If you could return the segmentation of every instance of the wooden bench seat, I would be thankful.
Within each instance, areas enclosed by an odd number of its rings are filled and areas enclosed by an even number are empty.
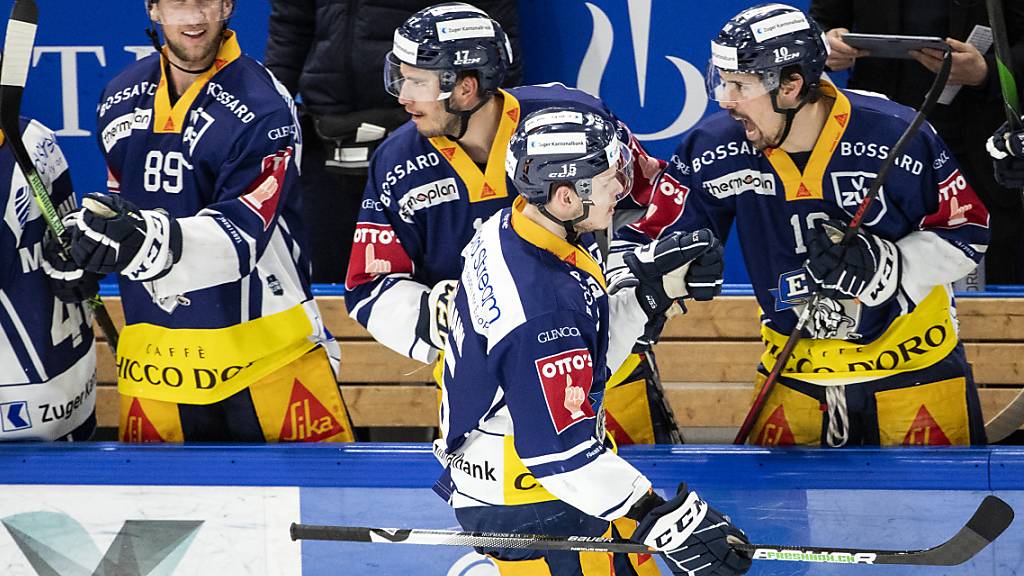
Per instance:
[[[682,427],[737,427],[743,419],[752,397],[753,370],[763,349],[758,336],[757,304],[752,297],[723,297],[712,302],[691,304],[689,314],[670,321],[655,352],[669,400]],[[342,297],[321,297],[317,299],[328,326],[341,344],[343,393],[355,425],[379,427],[436,426],[435,394],[430,367],[399,355],[376,343],[360,325],[347,316]],[[1024,299],[965,298],[958,301],[958,314],[967,354],[972,363],[986,418],[991,417],[1010,401],[1024,381]],[[98,349],[98,419],[101,427],[116,427],[118,407],[113,354],[104,343]],[[104,299],[117,325],[124,325],[119,298]]]

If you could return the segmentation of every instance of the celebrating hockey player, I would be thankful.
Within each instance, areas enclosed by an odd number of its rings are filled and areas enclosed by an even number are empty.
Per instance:
[[[8,135],[0,133],[0,202],[6,214],[0,232],[0,296],[0,441],[49,440],[89,440],[95,428],[96,362],[92,311],[82,302],[97,293],[99,276],[83,271],[56,248],[56,243],[6,140]],[[22,120],[23,142],[59,216],[72,211],[77,206],[66,161],[53,133],[36,121]]]
[[[309,266],[299,240],[297,159],[302,150],[292,99],[262,66],[241,54],[236,36],[225,25],[235,6],[233,0],[145,0],[149,16],[162,30],[167,47],[159,47],[155,30],[150,32],[158,52],[133,64],[107,85],[98,108],[98,138],[108,165],[110,194],[89,194],[73,220],[72,257],[88,271],[118,274],[126,323],[120,339],[117,364],[121,400],[120,439],[132,442],[231,441],[351,441],[352,431],[336,380],[339,348],[325,328],[308,285]]]
[[[508,147],[507,171],[520,197],[486,221],[461,253],[466,265],[454,290],[443,362],[442,438],[435,442],[435,453],[446,469],[434,489],[451,503],[462,526],[469,531],[536,533],[563,536],[622,535],[664,551],[674,574],[734,575],[745,572],[750,562],[731,549],[727,538],[745,539],[730,521],[686,489],[668,503],[653,492],[649,481],[607,445],[603,399],[608,378],[626,358],[653,310],[661,314],[676,300],[708,288],[708,279],[721,274],[721,249],[709,230],[672,234],[627,254],[610,291],[595,251],[585,250],[590,233],[610,227],[616,203],[630,188],[632,158],[614,118],[603,112],[572,105],[536,110],[517,127]],[[651,558],[589,553],[486,549],[502,575],[657,574]],[[623,516],[640,522],[634,533],[621,534],[608,523]]]
[[[562,103],[607,114],[604,103],[586,94],[560,85],[530,86],[504,90],[499,88],[512,59],[509,43],[499,24],[477,8],[460,2],[436,5],[416,13],[395,31],[393,47],[385,62],[385,85],[413,117],[377,149],[370,163],[369,178],[355,235],[346,284],[346,301],[350,315],[367,328],[377,340],[398,353],[423,362],[435,362],[448,326],[445,310],[461,266],[458,255],[482,221],[513,202],[504,172],[505,147],[522,116],[543,107]],[[655,379],[652,357],[645,353],[632,356],[610,383],[607,401],[610,430],[620,444],[671,442],[676,431]],[[639,172],[633,198],[645,203],[661,163],[648,156],[632,141]]]
[[[889,152],[909,124],[915,111],[881,98],[840,90],[822,77],[828,46],[817,24],[800,10],[777,3],[748,8],[730,20],[712,43],[707,93],[726,110],[701,122],[683,139],[661,179],[660,187],[675,186],[675,197],[658,195],[656,209],[623,234],[641,242],[644,236],[705,227],[724,237],[734,223],[762,316],[762,337],[766,346],[758,373],[762,382],[813,292],[823,297],[752,430],[751,441],[764,445],[819,445],[830,446],[985,443],[977,393],[958,333],[950,283],[973,270],[984,253],[988,239],[988,213],[960,171],[952,155],[928,124],[917,131],[891,171],[850,246],[837,244]]]

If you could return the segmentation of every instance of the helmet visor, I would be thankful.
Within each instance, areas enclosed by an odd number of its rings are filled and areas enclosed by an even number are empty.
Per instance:
[[[604,172],[595,176],[592,180],[592,187],[594,191],[607,191],[611,194],[613,203],[622,199],[631,191],[633,183],[633,159],[632,154],[628,146],[616,138],[609,145],[605,150],[610,168]]]
[[[157,24],[178,26],[219,23],[230,18],[234,5],[234,0],[146,0],[151,20]]]
[[[719,102],[728,103],[742,102],[763,96],[778,88],[778,74],[769,74],[724,70],[709,62],[706,78],[706,86],[709,99]]]
[[[384,82],[386,91],[393,96],[405,100],[419,102],[426,102],[442,100],[450,96],[450,92],[442,93],[440,85],[440,74],[436,71],[419,68],[401,61],[390,51],[385,59],[384,70]]]

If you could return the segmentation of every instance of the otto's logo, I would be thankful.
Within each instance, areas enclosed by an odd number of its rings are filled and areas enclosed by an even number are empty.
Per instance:
[[[587,349],[580,348],[545,357],[535,361],[538,374],[543,390],[550,417],[557,433],[561,433],[570,426],[582,420],[592,418],[596,415],[588,397],[593,383],[593,364],[591,356]]]
[[[685,89],[680,92],[675,81],[657,87],[663,94],[684,94],[679,115],[665,127],[648,133],[633,133],[638,139],[648,141],[674,139],[697,123],[704,114],[708,102],[701,70],[678,56],[664,55],[680,75]],[[614,42],[615,31],[607,14],[592,3],[585,3],[592,17],[593,29],[591,40],[580,66],[576,83],[578,88],[595,96],[600,96],[603,80]],[[627,3],[639,100],[639,108],[644,108],[647,94],[648,60],[652,0],[633,0]],[[667,66],[658,61],[658,67],[652,77],[659,81],[669,76],[661,70]],[[636,114],[633,121],[639,122],[649,116]],[[613,107],[617,110],[623,110],[621,103],[615,102]],[[659,106],[650,108],[656,110],[666,108]]]

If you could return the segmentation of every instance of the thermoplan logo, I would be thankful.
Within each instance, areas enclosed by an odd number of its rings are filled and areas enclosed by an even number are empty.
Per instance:
[[[441,179],[409,190],[398,202],[400,216],[407,221],[411,222],[411,218],[416,211],[459,199],[458,187],[454,178]]]
[[[682,94],[681,108],[677,116],[664,128],[648,133],[633,133],[639,140],[650,141],[674,139],[696,124],[704,114],[708,103],[702,72],[684,59],[671,55],[664,56],[676,68],[686,88],[680,92],[677,87],[659,86],[665,93]],[[579,89],[599,97],[602,84],[615,39],[615,31],[607,14],[589,1],[586,6],[592,15],[593,31],[590,42],[580,66],[576,84]],[[648,58],[652,4],[653,0],[632,0],[627,3],[640,107],[644,108],[647,94]],[[660,106],[644,111],[645,115],[655,113],[664,106]]]

